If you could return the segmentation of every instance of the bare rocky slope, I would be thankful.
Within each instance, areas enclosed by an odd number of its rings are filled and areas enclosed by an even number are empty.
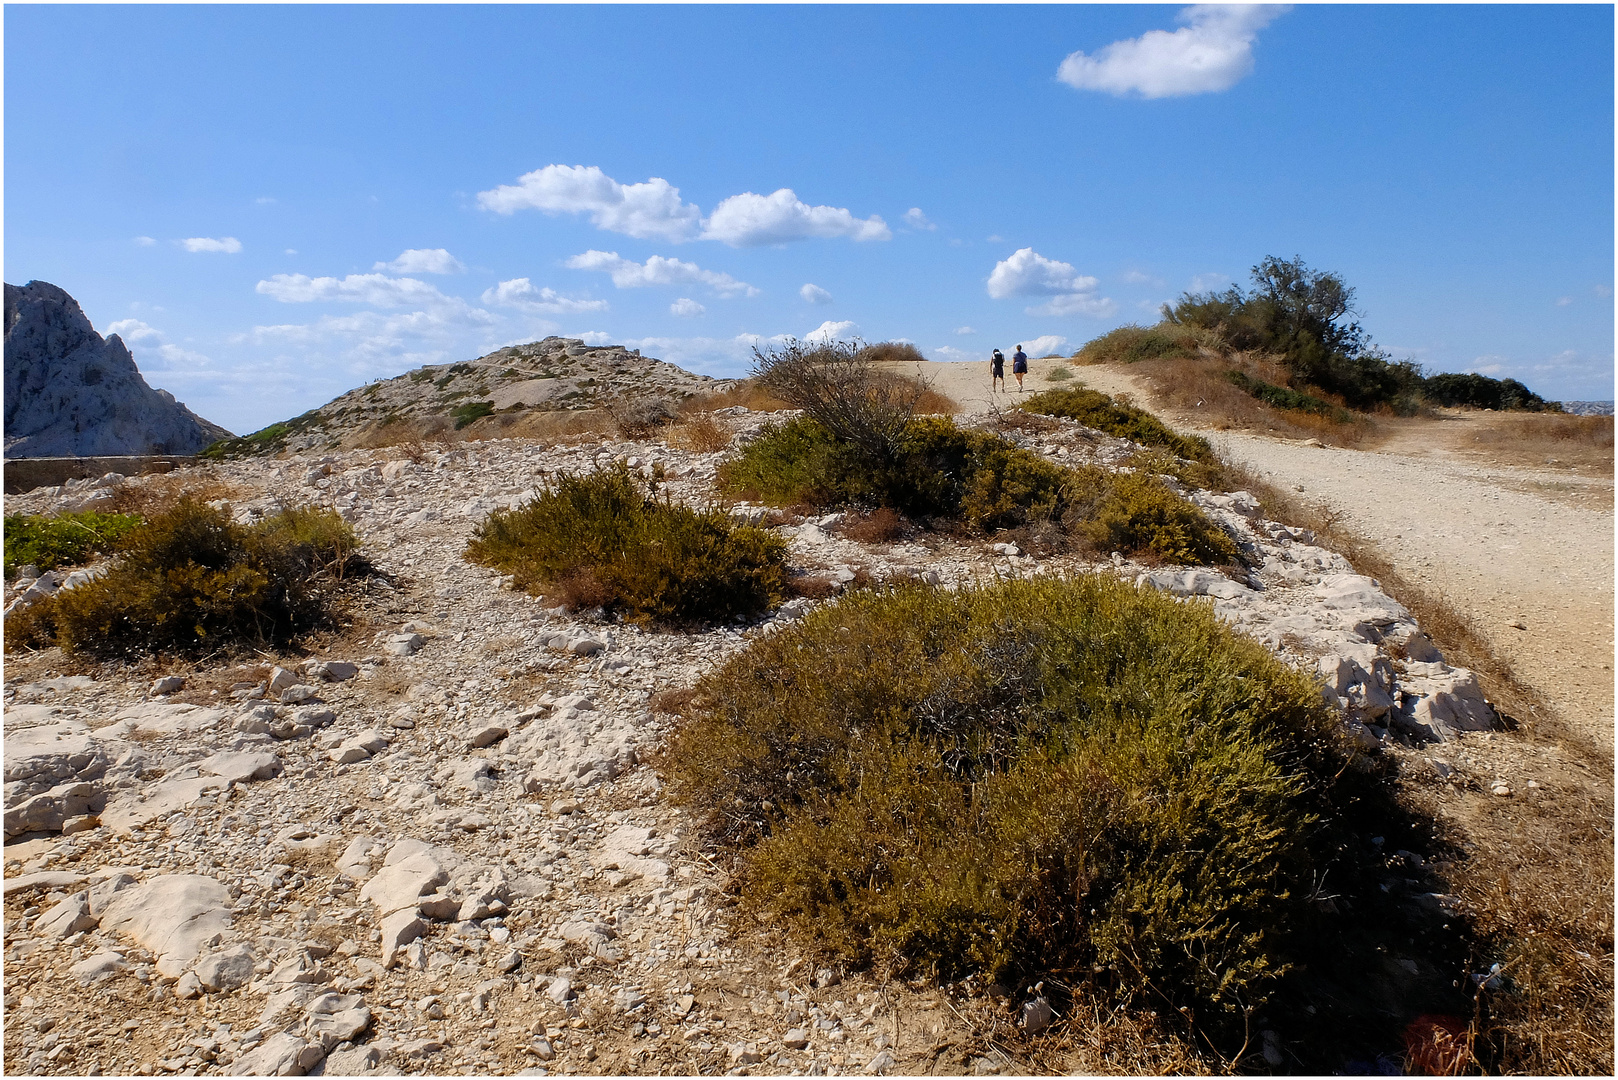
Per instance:
[[[473,528],[490,509],[514,505],[555,474],[620,461],[682,501],[708,501],[722,453],[692,453],[662,440],[580,437],[553,443],[503,439],[441,446],[312,452],[221,462],[184,475],[248,521],[284,505],[327,504],[353,522],[385,577],[368,580],[345,633],[315,641],[310,654],[230,662],[78,668],[55,651],[8,659],[5,687],[5,1062],[8,1073],[332,1073],[967,1073],[1209,1067],[1167,1052],[1088,1045],[1078,1019],[1042,1026],[1037,989],[893,982],[819,967],[790,942],[737,916],[718,865],[682,811],[666,802],[652,759],[674,718],[653,709],[656,692],[687,688],[712,666],[801,617],[813,602],[795,599],[759,622],[696,633],[648,633],[555,610],[460,557]],[[1557,800],[1573,782],[1564,763],[1504,753],[1474,676],[1447,663],[1406,610],[1304,530],[1266,519],[1246,494],[1187,493],[1242,544],[1255,570],[1241,575],[1027,554],[1010,544],[923,535],[883,545],[848,538],[839,513],[779,523],[794,568],[842,584],[864,574],[960,587],[1004,577],[1106,572],[1204,604],[1326,684],[1358,744],[1463,800]],[[1054,462],[1119,465],[1134,445],[1061,420],[1045,432],[998,429]],[[1391,854],[1385,892],[1416,908],[1455,908],[1435,867]],[[1416,981],[1462,979],[1412,947],[1369,992],[1395,1000]],[[8,511],[46,512],[80,504],[89,486],[68,484],[8,500]],[[713,415],[739,445],[772,418],[735,407]],[[1308,1050],[1282,1030],[1254,1038],[1272,1069]],[[54,575],[15,590],[57,588]]]
[[[721,389],[732,383],[697,374],[617,345],[592,346],[578,339],[550,337],[538,342],[507,347],[472,361],[423,367],[390,379],[370,382],[292,420],[280,422],[248,437],[225,444],[226,452],[299,451],[325,450],[358,444],[402,441],[404,432],[417,438],[465,428],[469,438],[502,432],[529,416],[602,409],[622,414],[637,407],[654,419],[659,404],[673,404],[693,395]]]
[[[23,287],[5,284],[4,403],[4,453],[6,457],[79,457],[163,454],[190,455],[231,433],[193,413],[167,392],[147,385],[127,347],[116,334],[103,340],[75,300],[58,286],[33,280]]]

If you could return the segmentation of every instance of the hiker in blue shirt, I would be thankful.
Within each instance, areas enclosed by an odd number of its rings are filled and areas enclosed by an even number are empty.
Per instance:
[[[1027,357],[1020,343],[1013,355],[1013,371],[1019,386],[1019,394],[1023,389],[1023,379],[1028,369]]]

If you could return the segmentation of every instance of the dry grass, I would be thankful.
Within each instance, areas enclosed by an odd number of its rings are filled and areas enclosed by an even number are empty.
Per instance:
[[[1377,426],[1368,419],[1352,424],[1341,424],[1313,413],[1272,408],[1231,384],[1222,372],[1233,367],[1257,379],[1283,386],[1286,373],[1272,360],[1240,353],[1215,363],[1190,359],[1143,360],[1131,367],[1146,377],[1153,389],[1154,405],[1173,407],[1195,415],[1203,424],[1221,430],[1252,430],[1303,440],[1314,438],[1325,444],[1346,447],[1358,447],[1373,435]]]
[[[688,398],[681,406],[681,412],[688,416],[736,406],[742,406],[752,411],[769,412],[794,409],[792,405],[771,393],[755,379],[745,379],[724,390]]]
[[[111,512],[149,516],[167,510],[180,500],[188,497],[199,502],[236,501],[248,495],[243,489],[220,480],[212,474],[211,469],[186,469],[165,474],[151,475],[131,480],[114,489],[115,494],[110,503]]]
[[[870,513],[861,515],[848,522],[841,530],[844,536],[861,543],[890,543],[902,537],[905,530],[905,523],[897,512],[889,508],[881,508]]]
[[[1614,466],[1614,418],[1610,416],[1580,416],[1552,413],[1474,413],[1467,409],[1468,419],[1473,420],[1470,442],[1462,438],[1457,448],[1479,452],[1494,463],[1531,465],[1556,464],[1592,468],[1611,476]]]
[[[692,452],[707,453],[717,452],[728,448],[732,435],[706,412],[690,414],[685,421],[671,426],[665,430],[664,439],[670,446]]]
[[[1487,695],[1513,726],[1503,750],[1524,757],[1570,761],[1569,791],[1535,799],[1469,801],[1434,798],[1407,779],[1399,781],[1399,794],[1440,822],[1465,860],[1449,875],[1481,951],[1474,968],[1484,970],[1501,961],[1507,989],[1483,993],[1467,1034],[1473,1051],[1487,1071],[1536,1074],[1612,1074],[1614,1064],[1613,839],[1614,809],[1611,756],[1560,722],[1541,695],[1521,680],[1470,621],[1438,595],[1400,574],[1373,544],[1338,527],[1335,520],[1236,466],[1226,466],[1231,482],[1259,496],[1268,517],[1313,529],[1322,544],[1346,556],[1358,571],[1377,578],[1386,592],[1406,606],[1452,664],[1476,670]],[[1436,1034],[1419,1055],[1454,1066],[1454,1041]],[[1508,419],[1531,430],[1535,421],[1577,419],[1529,414]]]

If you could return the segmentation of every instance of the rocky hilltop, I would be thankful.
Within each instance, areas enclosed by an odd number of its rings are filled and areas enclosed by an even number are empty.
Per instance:
[[[730,387],[731,382],[700,375],[619,345],[592,346],[580,340],[552,336],[541,341],[506,347],[471,361],[426,366],[390,379],[375,381],[348,392],[321,407],[220,447],[229,456],[242,453],[282,451],[298,452],[393,444],[416,438],[436,439],[447,431],[467,429],[468,436],[541,434],[534,424],[565,413],[605,410],[624,420],[634,414],[650,420],[661,408],[667,416],[681,399]]]
[[[191,454],[232,433],[192,413],[168,392],[148,386],[127,347],[116,334],[103,340],[72,296],[52,283],[32,281],[21,287],[5,283],[4,408],[4,456],[9,457],[73,457],[160,454]]]

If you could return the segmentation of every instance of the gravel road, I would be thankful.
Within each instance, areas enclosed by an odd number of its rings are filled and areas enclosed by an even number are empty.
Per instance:
[[[1440,595],[1467,617],[1525,681],[1542,693],[1568,722],[1611,752],[1614,732],[1614,530],[1612,477],[1579,476],[1564,470],[1481,465],[1463,460],[1443,442],[1424,447],[1406,438],[1393,450],[1351,450],[1311,446],[1250,433],[1207,430],[1194,417],[1162,411],[1166,423],[1207,436],[1228,459],[1247,466],[1337,514],[1344,527],[1377,545],[1401,573]],[[1019,401],[1014,378],[1009,393],[989,393],[988,362],[930,363],[919,366],[933,388],[955,399],[966,412],[978,411]],[[1150,387],[1129,371],[1104,367],[1074,368],[1077,382],[1047,382],[1054,360],[1032,360],[1027,391],[1081,383],[1110,394],[1130,394],[1142,406],[1151,400]]]

